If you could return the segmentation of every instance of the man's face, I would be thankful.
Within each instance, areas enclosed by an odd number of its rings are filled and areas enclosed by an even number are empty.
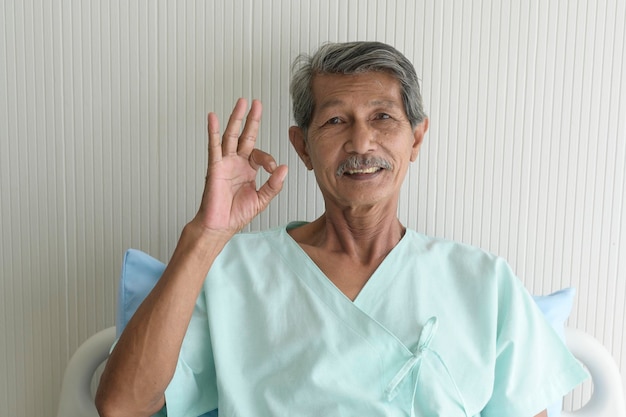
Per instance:
[[[381,204],[395,210],[400,189],[410,163],[416,159],[421,142],[428,126],[427,119],[413,130],[406,115],[399,82],[390,74],[379,72],[368,72],[356,75],[343,75],[327,74],[315,76],[312,87],[315,101],[315,107],[307,137],[303,137],[301,129],[293,126],[290,131],[290,139],[307,168],[314,170],[318,184],[327,204],[336,204],[341,207],[365,208]]]

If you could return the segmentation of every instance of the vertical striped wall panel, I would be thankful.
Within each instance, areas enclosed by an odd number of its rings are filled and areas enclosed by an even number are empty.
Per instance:
[[[607,346],[626,375],[626,73],[626,3],[622,0],[527,1],[345,0],[124,1],[114,0],[0,0],[0,348],[0,403],[10,416],[50,415],[56,404],[65,363],[80,343],[96,331],[114,323],[116,278],[124,249],[135,246],[167,261],[181,228],[196,210],[202,187],[206,158],[206,111],[213,110],[225,119],[238,96],[261,98],[265,113],[258,145],[291,168],[284,192],[248,228],[255,231],[295,219],[312,220],[324,209],[312,176],[288,147],[287,129],[290,123],[288,88],[290,63],[299,52],[311,51],[325,41],[380,40],[394,44],[412,59],[423,82],[423,92],[431,127],[417,163],[410,169],[398,214],[406,224],[421,231],[474,244],[506,257],[532,292],[545,293],[570,285],[579,289],[570,324],[591,332]]]

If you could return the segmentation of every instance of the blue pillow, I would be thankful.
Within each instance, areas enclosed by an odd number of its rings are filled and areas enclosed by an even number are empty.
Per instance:
[[[562,340],[565,342],[565,337],[564,332],[565,328],[565,324],[570,314],[573,304],[575,293],[575,288],[566,288],[548,295],[540,296],[533,296],[534,300],[544,315],[546,319],[551,325]],[[562,408],[562,400],[548,407],[548,417],[560,417]]]
[[[565,340],[564,330],[564,326],[571,312],[575,295],[575,288],[566,288],[547,295],[532,297],[542,312],[549,323],[550,323],[562,340]]]
[[[153,288],[165,269],[165,265],[160,261],[141,251],[134,249],[128,249],[124,257],[118,291],[118,299],[116,319],[116,329],[117,337],[119,337],[126,325],[141,303]]]
[[[153,288],[165,269],[165,264],[145,253],[135,249],[128,249],[124,257],[118,293],[118,299],[116,323],[116,331],[118,337],[140,304]],[[560,337],[565,341],[564,330],[564,325],[570,314],[575,294],[575,288],[566,288],[548,295],[532,297],[548,321]],[[548,408],[548,417],[558,417],[561,413],[562,405],[560,401]]]

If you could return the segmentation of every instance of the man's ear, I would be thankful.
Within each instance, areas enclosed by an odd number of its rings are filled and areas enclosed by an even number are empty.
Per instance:
[[[426,116],[421,123],[414,129],[413,136],[413,142],[411,154],[411,162],[414,162],[417,158],[422,143],[429,126],[429,120]]]
[[[290,141],[300,158],[304,163],[308,170],[312,170],[313,169],[310,158],[308,152],[306,139],[303,131],[300,127],[296,126],[291,126],[289,129],[289,135]]]

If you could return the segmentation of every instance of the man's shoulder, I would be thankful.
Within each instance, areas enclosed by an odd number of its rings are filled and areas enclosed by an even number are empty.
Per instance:
[[[241,231],[233,236],[230,242],[237,243],[237,244],[244,243],[248,243],[256,241],[261,241],[271,239],[275,239],[282,235],[285,231],[286,227],[285,225],[280,225],[282,226],[272,227],[267,229],[259,230],[247,230]]]
[[[485,249],[471,243],[454,240],[447,238],[427,235],[412,229],[408,229],[405,236],[409,241],[410,244],[416,251],[458,255],[464,255],[494,261],[499,260],[500,257]]]
[[[407,230],[409,252],[406,255],[419,265],[428,265],[433,269],[467,278],[474,276],[478,279],[483,280],[490,276],[495,277],[514,276],[509,264],[504,258],[480,247],[472,244],[439,237],[433,237],[411,230]]]
[[[249,245],[258,242],[260,245],[262,242],[269,243],[276,243],[283,244],[287,243],[291,244],[293,241],[288,232],[291,229],[307,224],[309,222],[301,221],[291,221],[291,222],[275,226],[260,230],[252,230],[242,231],[234,235],[229,244],[234,245]]]
[[[268,256],[276,256],[280,253],[290,253],[293,249],[293,242],[287,231],[287,225],[282,225],[262,230],[242,231],[233,236],[223,249],[218,258],[218,263],[225,259],[231,260],[236,259],[247,259],[266,260]]]

